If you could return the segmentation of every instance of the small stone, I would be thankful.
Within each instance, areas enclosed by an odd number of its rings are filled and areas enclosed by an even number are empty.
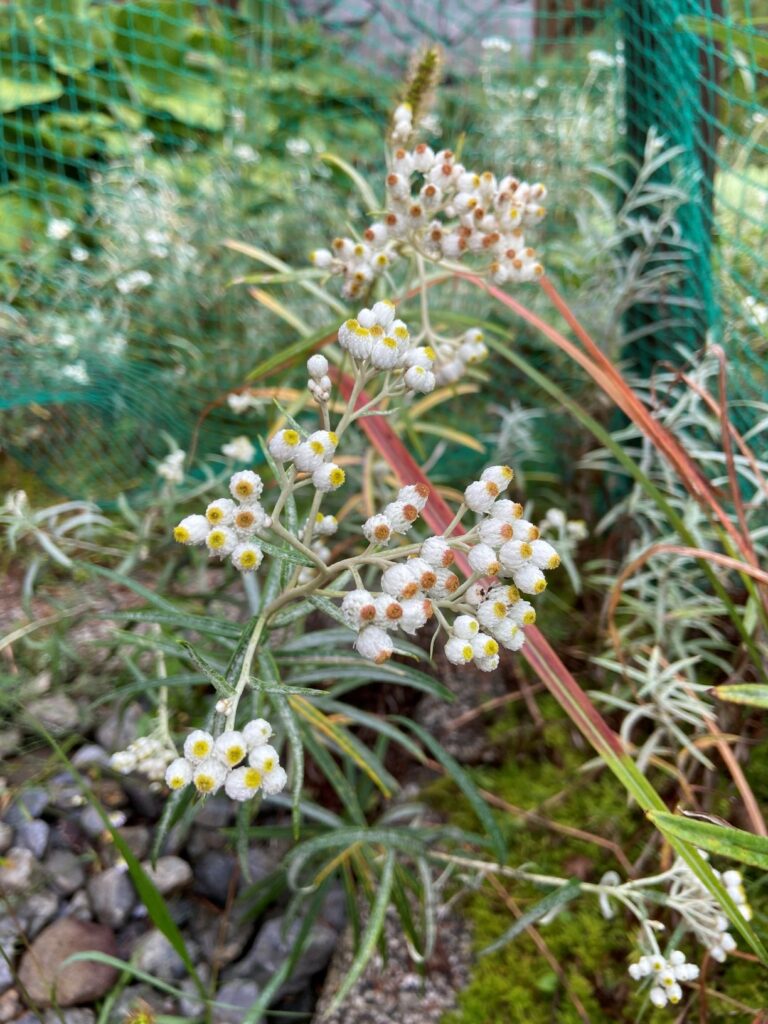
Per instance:
[[[39,820],[22,821],[16,828],[16,846],[28,849],[39,860],[44,857],[48,846],[51,828],[45,821]]]
[[[117,979],[119,973],[114,967],[94,961],[79,961],[61,966],[69,957],[78,952],[96,951],[113,956],[117,955],[113,931],[103,925],[78,921],[71,918],[61,918],[45,929],[35,940],[23,956],[19,970],[19,982],[32,1002],[48,1006],[55,1001],[61,1006],[66,1007],[95,1001],[107,993]]]
[[[19,994],[16,989],[10,988],[0,996],[0,1024],[6,1024],[7,1021],[16,1020],[18,1014],[21,1008],[21,1004]]]
[[[64,908],[62,916],[71,917],[81,921],[87,922],[92,920],[93,916],[89,899],[85,890],[78,890]]]
[[[48,924],[53,920],[57,913],[59,906],[59,897],[54,893],[42,891],[27,897],[19,909],[18,913],[27,939],[31,941]]]
[[[95,917],[104,924],[117,929],[125,924],[136,904],[136,893],[127,871],[121,864],[107,869],[89,880],[87,887],[88,894]]]
[[[220,795],[216,795],[205,800],[196,815],[195,822],[200,827],[217,829],[227,826],[234,818],[235,813],[233,801]]]
[[[196,860],[194,867],[194,889],[222,906],[226,904],[230,889],[233,873],[238,870],[236,859],[233,855],[220,850],[209,850]]]
[[[103,767],[109,764],[109,755],[101,745],[91,743],[80,747],[72,756],[70,760],[76,768],[81,769],[92,767]]]
[[[145,858],[149,851],[151,843],[151,832],[146,826],[140,825],[133,826],[122,826],[117,829],[118,834],[125,842],[131,852],[137,859],[141,860]],[[110,844],[110,848],[116,856],[120,856],[119,850],[114,844]]]
[[[255,977],[265,983],[275,974],[289,957],[302,926],[301,919],[294,920],[286,927],[286,918],[281,915],[267,921],[263,924],[251,949],[246,956],[231,968],[229,973],[233,976],[244,977]],[[325,968],[338,942],[338,936],[335,930],[316,920],[311,927],[309,939],[300,958],[293,971],[280,990],[280,994],[284,995],[300,991],[310,977]]]
[[[176,855],[159,857],[154,867],[148,861],[141,865],[160,893],[165,896],[184,887],[192,880],[193,874],[192,869],[186,861]]]
[[[183,977],[187,971],[182,959],[162,932],[154,928],[142,937],[137,943],[133,953],[132,962],[139,968],[152,976],[165,981],[172,981]]]
[[[14,846],[6,854],[0,864],[0,892],[23,892],[30,888],[34,883],[39,870],[39,866],[32,852],[26,848]]]
[[[241,920],[235,912],[223,913],[205,905],[200,905],[194,916],[191,931],[198,938],[205,960],[218,970],[236,960],[240,957],[254,934],[251,922]],[[241,974],[232,968],[232,976],[249,976],[249,971]]]
[[[68,772],[62,772],[53,777],[49,782],[48,788],[51,804],[56,808],[62,810],[68,810],[74,807],[82,806],[86,801],[74,777]]]
[[[106,831],[106,827],[101,816],[94,806],[89,804],[88,806],[83,808],[79,816],[79,823],[84,832],[92,839],[98,838],[102,833]]]
[[[54,849],[46,859],[43,866],[53,887],[62,895],[69,896],[83,886],[85,882],[85,872],[79,857],[69,850],[63,849]]]
[[[57,1010],[47,1010],[44,1020],[44,1024],[95,1024],[96,1018],[94,1012],[87,1008],[80,1007],[66,1010],[61,1013]]]
[[[9,757],[19,752],[22,744],[22,736],[21,732],[18,728],[12,727],[11,728],[0,730],[0,760],[4,761]]]
[[[41,787],[30,787],[17,797],[5,816],[5,820],[10,824],[15,827],[23,822],[39,818],[49,805],[49,797],[47,791]]]
[[[259,996],[261,988],[255,981],[244,979],[236,979],[224,983],[216,995],[213,1011],[213,1018],[214,1024],[241,1024],[246,1012]]]
[[[73,733],[79,728],[79,714],[77,705],[72,699],[62,694],[57,694],[33,700],[27,704],[26,709],[30,717],[38,722],[54,736],[60,736]]]
[[[5,822],[0,822],[0,855],[4,854],[13,844],[14,838],[14,830],[12,826]]]
[[[137,737],[138,725],[143,713],[141,706],[134,702],[126,708],[115,712],[108,717],[96,730],[96,738],[100,746],[110,753],[125,749]]]

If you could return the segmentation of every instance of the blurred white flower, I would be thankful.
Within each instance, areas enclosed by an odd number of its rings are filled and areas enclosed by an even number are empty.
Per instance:
[[[482,40],[481,45],[484,50],[491,51],[495,51],[505,53],[511,52],[512,48],[512,44],[507,40],[498,36],[491,36]]]
[[[252,163],[257,162],[260,158],[258,153],[251,144],[241,143],[233,146],[233,154],[237,160],[246,163]]]
[[[221,451],[226,457],[238,462],[248,463],[252,461],[255,455],[255,448],[251,441],[245,436],[241,435],[233,439],[222,447]]]
[[[70,255],[73,261],[80,262],[84,262],[88,260],[90,256],[89,250],[82,246],[76,245],[71,248]]]
[[[85,364],[81,362],[77,362],[69,365],[62,368],[61,375],[77,384],[86,385],[89,381],[89,376]]]
[[[122,294],[129,294],[151,284],[153,280],[152,275],[146,271],[142,270],[137,270],[128,273],[117,279],[116,284],[118,291]]]
[[[70,348],[76,344],[76,338],[72,333],[66,332],[59,332],[53,336],[53,342],[57,347],[65,349]]]
[[[74,229],[74,224],[71,220],[63,218],[52,218],[48,223],[46,233],[48,238],[55,241],[60,241],[68,237]]]
[[[183,482],[184,476],[183,464],[186,457],[186,452],[180,449],[176,449],[165,456],[165,458],[159,462],[156,468],[156,474],[170,483],[177,484]]]

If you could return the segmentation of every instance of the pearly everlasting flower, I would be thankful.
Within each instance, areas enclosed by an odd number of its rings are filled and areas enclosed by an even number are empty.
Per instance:
[[[264,776],[262,782],[262,790],[266,796],[276,795],[284,789],[287,784],[288,779],[287,774],[283,767],[278,765],[272,772]]]
[[[255,768],[264,776],[274,771],[279,765],[279,757],[275,748],[268,744],[263,744],[253,748],[248,757],[248,762],[250,766]]]
[[[455,665],[464,665],[470,663],[474,657],[474,653],[472,644],[469,640],[454,636],[447,641],[444,649],[447,660]]]
[[[510,524],[514,526],[516,520],[521,518],[523,510],[521,505],[508,499],[499,499],[493,503],[489,510],[490,517]]]
[[[240,435],[229,442],[223,445],[221,451],[226,457],[238,462],[246,463],[252,461],[255,456],[255,448],[251,441],[245,435]]]
[[[315,469],[312,475],[312,482],[316,489],[321,492],[329,492],[334,491],[341,487],[344,483],[346,478],[344,470],[339,466],[334,463],[325,463]]]
[[[499,550],[499,557],[501,564],[503,574],[510,575],[523,567],[526,563],[530,561],[533,551],[531,544],[523,541],[513,540],[503,544]],[[515,585],[519,587],[516,580]]]
[[[678,982],[695,980],[699,974],[699,968],[695,964],[687,962],[684,952],[675,949],[667,958],[659,954],[641,956],[639,961],[629,965],[628,972],[632,979],[643,984],[650,982],[649,999],[654,1007],[661,1009],[669,1005],[677,1005],[683,997],[683,990]]]
[[[342,601],[341,612],[347,625],[354,629],[360,629],[367,624],[372,623],[376,616],[376,606],[374,597],[366,590],[358,589],[347,593]]]
[[[75,225],[71,220],[64,218],[53,218],[47,223],[46,234],[49,239],[56,241],[60,241],[65,239],[73,232]]]
[[[290,429],[282,429],[275,434],[269,441],[268,448],[271,455],[278,461],[282,462],[292,460],[301,442],[300,436],[296,430]]]
[[[211,529],[206,538],[206,544],[211,554],[225,557],[232,554],[237,545],[238,541],[236,533],[230,528],[224,526]]]
[[[204,795],[213,795],[224,785],[227,775],[227,770],[220,760],[212,757],[195,765],[192,776],[192,781],[198,792]]]
[[[250,751],[259,746],[268,742],[273,733],[271,724],[266,719],[255,719],[250,721],[243,727],[242,732],[247,748]]]
[[[193,764],[197,764],[202,762],[209,758],[213,751],[214,745],[213,737],[207,731],[201,730],[195,730],[187,736],[183,747],[184,757]]]
[[[454,562],[455,556],[453,551],[445,538],[435,536],[427,539],[422,545],[420,551],[420,556],[431,565],[435,567],[447,568]]]
[[[244,542],[237,545],[232,552],[231,559],[233,565],[241,572],[248,572],[257,570],[261,564],[264,556],[261,548],[256,544],[252,542]]]
[[[233,523],[236,506],[235,502],[229,499],[223,498],[212,502],[207,506],[205,515],[208,522],[211,526],[228,526]]]
[[[381,664],[390,658],[394,650],[393,642],[388,632],[376,626],[368,626],[364,627],[359,633],[355,642],[355,648],[362,657],[377,664]]]
[[[472,616],[466,615],[460,615],[454,620],[453,629],[455,636],[464,640],[472,640],[479,632],[479,623],[477,619]]]
[[[259,499],[263,491],[263,482],[259,474],[250,470],[236,472],[230,479],[229,488],[233,498],[240,502],[250,502]]]
[[[420,514],[426,506],[429,496],[429,488],[424,484],[417,484],[413,485],[408,485],[400,489],[397,495],[397,500],[406,504],[413,505]]]
[[[193,768],[192,764],[184,758],[177,758],[171,762],[166,770],[165,779],[168,788],[175,791],[185,787],[192,781]]]
[[[182,483],[184,479],[184,472],[183,465],[187,453],[180,449],[176,449],[168,454],[162,461],[157,464],[156,471],[157,475],[171,483]]]
[[[410,570],[415,576],[421,589],[427,591],[436,585],[437,579],[437,574],[436,567],[433,566],[422,557],[415,557],[409,559],[406,564]]]
[[[511,482],[514,475],[513,471],[509,466],[503,465],[497,465],[486,468],[481,475],[481,482],[486,482],[491,481],[497,487],[500,492],[507,488]]]
[[[477,607],[476,612],[477,620],[484,629],[492,630],[508,617],[508,606],[502,601],[485,600]]]
[[[533,594],[541,593],[547,587],[547,582],[543,572],[530,562],[529,562],[512,571],[512,575],[515,585],[522,593]]]
[[[467,506],[473,511],[480,513],[486,513],[490,511],[499,492],[499,488],[493,481],[476,481],[467,486],[464,492],[464,500]]]
[[[560,564],[560,558],[553,546],[547,542],[540,539],[534,539],[531,544],[532,552],[531,559],[532,563],[542,570],[552,570],[557,568]]]
[[[434,391],[436,384],[435,374],[421,366],[417,365],[409,368],[403,377],[406,388],[412,391],[425,394]]]
[[[429,589],[430,595],[438,599],[449,599],[454,592],[458,589],[460,582],[458,576],[448,569],[439,568],[435,570],[436,581]]]
[[[206,517],[202,515],[190,515],[181,520],[179,524],[174,528],[173,535],[176,542],[188,545],[196,545],[202,543],[206,538],[210,529],[210,525]]]
[[[241,414],[251,407],[255,404],[254,400],[249,393],[242,393],[232,392],[227,397],[227,403],[230,409],[236,414]]]
[[[484,520],[480,523],[478,532],[481,542],[495,549],[499,548],[508,541],[513,539],[514,535],[513,526],[509,523],[497,518],[489,518]]]
[[[375,603],[376,615],[374,621],[375,625],[383,629],[393,629],[397,627],[403,615],[403,608],[399,601],[387,594],[383,594],[375,599]]]
[[[232,524],[238,537],[244,540],[250,539],[254,533],[269,526],[271,522],[262,505],[257,500],[240,506],[235,509]]]
[[[213,750],[214,754],[227,768],[234,768],[244,759],[247,753],[247,746],[245,738],[242,733],[234,730],[224,731],[215,741]]]
[[[419,583],[413,570],[406,563],[393,565],[382,574],[381,581],[382,591],[400,600],[414,597],[419,589]]]
[[[373,544],[386,544],[392,536],[392,525],[388,517],[383,514],[376,514],[365,521],[362,528],[364,536]]]
[[[388,520],[394,532],[400,534],[405,534],[410,530],[413,524],[418,517],[418,509],[413,505],[398,500],[387,505],[383,510],[383,514]]]
[[[230,799],[241,802],[251,799],[257,794],[263,783],[263,777],[259,769],[249,766],[235,769],[228,774],[225,781],[225,792]]]
[[[321,513],[317,513],[315,520],[313,532],[317,536],[332,536],[338,531],[338,521],[334,515],[325,515]]]
[[[489,545],[480,542],[472,547],[468,555],[468,560],[471,567],[474,572],[484,575],[494,576],[499,573],[501,566],[496,551]]]
[[[420,595],[401,602],[402,616],[398,623],[401,630],[410,635],[415,634],[433,616],[433,607],[431,601]]]

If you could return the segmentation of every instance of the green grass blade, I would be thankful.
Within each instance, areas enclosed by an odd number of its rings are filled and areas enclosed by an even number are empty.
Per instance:
[[[566,885],[556,889],[549,893],[528,910],[518,919],[494,942],[480,950],[479,955],[484,956],[492,954],[502,949],[533,924],[549,913],[565,905],[581,893],[581,887],[578,881],[572,879]]]

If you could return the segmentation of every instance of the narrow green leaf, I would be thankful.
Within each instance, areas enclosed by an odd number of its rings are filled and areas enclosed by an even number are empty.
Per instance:
[[[292,564],[310,567],[316,564],[299,551],[287,545],[284,546],[271,543],[259,538],[258,544],[267,554]]]
[[[328,1015],[332,1014],[341,1004],[363,972],[375,950],[378,939],[383,930],[392,888],[396,861],[394,850],[388,850],[379,883],[375,901],[373,905],[355,958],[328,1009]]]
[[[419,739],[435,758],[446,770],[448,774],[467,799],[476,815],[483,825],[490,839],[499,863],[504,863],[507,854],[505,841],[491,811],[479,793],[472,779],[456,760],[422,727],[409,719],[398,716],[394,719],[415,733]]]
[[[647,816],[663,834],[682,840],[708,852],[741,862],[768,871],[768,838],[753,834],[729,825],[720,825],[707,821],[666,812],[650,811]]]
[[[104,613],[95,617],[100,619],[111,620],[121,620],[137,622],[150,622],[180,629],[188,629],[200,633],[213,635],[218,637],[225,636],[229,638],[237,638],[240,634],[240,628],[237,624],[221,619],[198,615],[181,613],[173,614],[160,612],[134,611]]]
[[[269,695],[271,702],[279,716],[285,729],[291,753],[291,772],[292,820],[294,836],[298,840],[301,824],[301,793],[304,775],[304,751],[300,729],[294,713],[286,697],[279,693]],[[268,682],[278,686],[281,682],[279,670],[269,649],[262,649],[259,653],[259,664],[261,672]]]
[[[578,881],[572,879],[565,886],[556,889],[549,893],[527,911],[518,919],[495,941],[480,951],[479,955],[484,956],[494,953],[503,948],[533,924],[551,912],[556,910],[573,900],[581,891],[581,887]]]
[[[235,691],[234,686],[230,683],[224,675],[215,669],[200,655],[195,651],[191,644],[186,641],[182,641],[178,644],[185,652],[195,665],[204,675],[214,688],[217,694],[222,697],[230,697]]]
[[[756,707],[768,710],[768,685],[762,684],[743,684],[726,684],[714,687],[710,692],[717,698],[723,701]]]

